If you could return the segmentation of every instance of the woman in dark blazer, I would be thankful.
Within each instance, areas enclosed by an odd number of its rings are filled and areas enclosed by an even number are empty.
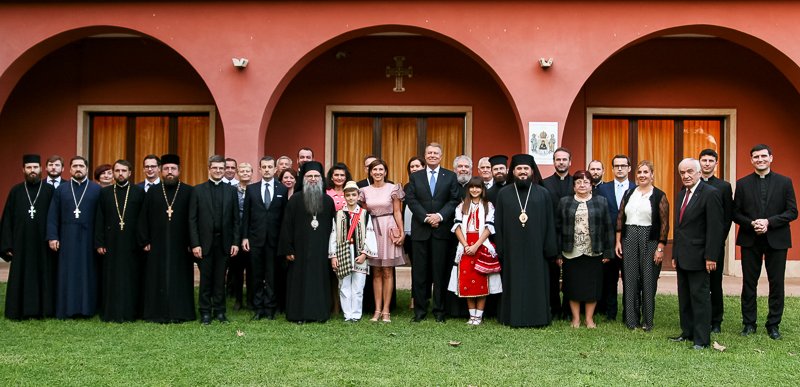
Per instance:
[[[602,195],[593,196],[591,180],[587,171],[581,170],[573,174],[574,195],[561,198],[556,215],[556,225],[560,242],[561,254],[557,261],[563,272],[563,289],[565,297],[569,300],[572,317],[571,327],[576,328],[580,327],[580,303],[585,302],[585,321],[588,328],[596,328],[593,316],[597,300],[602,296],[603,266],[612,256],[612,247],[614,243],[614,229],[609,215],[607,201]]]
[[[652,330],[654,317],[656,288],[669,232],[669,203],[664,192],[653,186],[654,176],[654,168],[652,162],[644,160],[637,165],[636,176],[637,188],[627,191],[621,201],[616,230],[616,244],[615,248],[617,256],[623,260],[623,289],[624,323],[630,330],[639,326],[646,331]]]

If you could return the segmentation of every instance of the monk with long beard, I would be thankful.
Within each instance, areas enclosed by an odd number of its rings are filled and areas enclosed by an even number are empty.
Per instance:
[[[300,173],[303,178],[302,192],[291,196],[283,220],[278,255],[285,255],[288,261],[286,319],[298,323],[327,321],[330,317],[332,299],[330,289],[330,263],[328,259],[328,243],[336,211],[333,201],[324,191],[323,166],[317,161],[309,161],[303,164]]]

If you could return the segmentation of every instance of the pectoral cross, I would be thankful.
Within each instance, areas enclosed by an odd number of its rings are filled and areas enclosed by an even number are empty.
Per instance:
[[[166,212],[168,215],[168,220],[171,221],[171,218],[174,211],[172,210],[172,206],[168,206],[168,210],[167,208]]]
[[[36,210],[33,205],[31,205],[29,210],[28,210],[31,219],[35,219],[34,218],[36,211]]]
[[[124,230],[124,226],[125,224],[123,220],[120,220],[119,224],[120,226],[120,230],[122,231]]]
[[[413,75],[413,66],[403,67],[404,56],[396,56],[393,58],[395,62],[395,67],[386,66],[386,78],[393,76],[395,77],[395,86],[393,91],[399,93],[405,91],[405,88],[403,86],[403,77],[408,76],[410,79]]]
[[[80,209],[78,208],[76,208],[73,212],[74,214],[76,219],[78,219],[81,213]]]

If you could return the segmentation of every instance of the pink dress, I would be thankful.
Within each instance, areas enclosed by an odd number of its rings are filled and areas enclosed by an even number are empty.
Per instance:
[[[342,209],[346,204],[346,201],[343,192],[339,193],[333,189],[328,189],[327,191],[326,189],[326,194],[332,198],[334,202],[336,210],[338,211]]]
[[[391,267],[400,266],[405,264],[402,246],[397,246],[392,243],[391,234],[393,229],[396,236],[403,233],[402,229],[398,230],[393,214],[393,199],[397,198],[401,200],[404,198],[404,192],[399,184],[390,184],[386,183],[380,188],[370,185],[361,189],[359,201],[363,202],[371,217],[377,241],[378,253],[376,258],[368,258],[370,266]]]

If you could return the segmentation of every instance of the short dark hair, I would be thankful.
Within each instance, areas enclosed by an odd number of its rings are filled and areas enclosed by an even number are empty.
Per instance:
[[[300,147],[302,148],[298,149],[298,157],[301,150],[302,151],[307,151],[311,152],[313,158],[314,151],[311,148],[307,147]]]
[[[161,167],[161,161],[159,157],[153,154],[148,154],[150,155],[145,156],[143,160],[143,165],[144,163],[144,162],[150,159],[154,160],[157,162],[157,166]]]
[[[419,161],[422,166],[425,167],[425,163],[423,159],[421,157],[417,156],[412,156],[407,163],[407,172],[409,175],[411,174],[410,167],[413,161]]]
[[[261,158],[260,157],[259,164],[259,168],[261,163],[261,162],[266,161],[274,161],[274,158],[272,156],[266,155]]]
[[[629,157],[623,154],[616,154],[612,159],[612,168],[613,166],[613,160],[618,159],[625,159],[626,161],[627,166],[630,166],[631,164]]]
[[[46,162],[48,163],[52,163],[57,162],[55,161],[61,162],[62,166],[64,165],[64,162],[62,157],[58,155],[53,155],[49,157]]]
[[[114,165],[119,164],[124,166],[128,168],[130,172],[133,172],[133,167],[131,163],[126,160],[122,159],[120,159],[116,161],[115,160]]]
[[[332,180],[332,177],[335,170],[343,170],[345,173],[345,183],[352,180],[351,173],[345,163],[337,162],[328,170],[326,178],[326,189],[334,189],[334,184]]]
[[[752,154],[758,151],[765,150],[767,150],[769,155],[772,155],[772,150],[768,145],[764,144],[758,144],[754,146],[753,146],[750,151],[750,155],[752,156]]]
[[[363,162],[365,162],[369,159],[372,158],[376,158],[377,160],[377,156],[373,155],[374,154],[370,154],[366,155],[363,159]]]
[[[238,165],[238,163],[235,159],[231,158],[225,158],[224,161],[226,162],[230,161],[234,162],[234,164]]]
[[[579,170],[573,173],[573,186],[575,181],[580,180],[587,179],[591,181],[591,175],[585,170]]]
[[[226,160],[225,159],[223,156],[219,155],[212,155],[208,160],[208,167],[211,167],[211,164],[214,163],[222,163],[224,164]]]
[[[556,149],[553,154],[553,158],[555,159],[555,154],[558,152],[564,152],[568,154],[569,155],[568,159],[571,160],[571,153],[567,148],[563,147],[560,147]]]
[[[389,169],[387,164],[384,160],[380,159],[376,159],[371,163],[370,164],[367,171],[368,175],[368,177],[371,177],[371,172],[375,167],[379,165],[383,165],[385,169],[385,177],[386,175],[387,177],[389,173]],[[384,176],[384,182],[386,179]]]
[[[698,159],[703,157],[704,156],[710,156],[714,158],[716,160],[718,160],[718,154],[715,150],[708,148],[702,150],[699,154]]]
[[[83,161],[83,162],[88,168],[88,162],[85,157],[79,156],[75,156],[70,159],[70,166],[72,165],[74,161],[79,160]]]

